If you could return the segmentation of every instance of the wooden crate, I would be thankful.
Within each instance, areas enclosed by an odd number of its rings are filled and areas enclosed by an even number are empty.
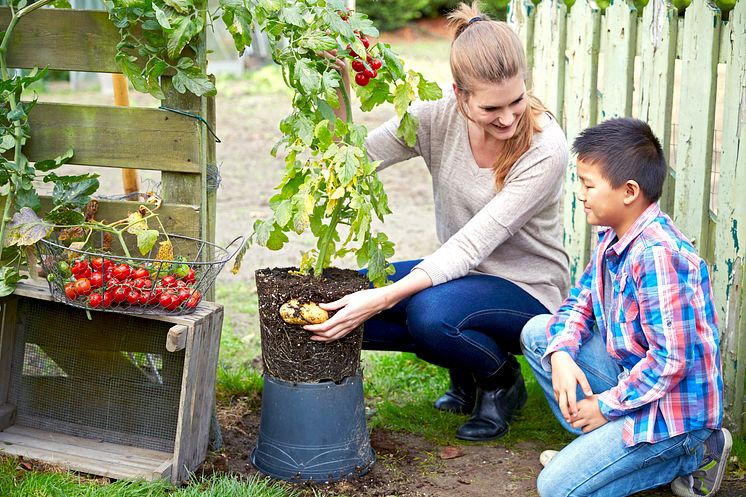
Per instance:
[[[135,316],[91,311],[89,320],[85,311],[52,301],[46,285],[22,282],[13,294],[0,301],[0,453],[29,457],[83,472],[115,478],[171,479],[175,483],[182,482],[203,462],[207,452],[211,414],[214,405],[216,369],[223,315],[223,306],[207,302],[201,303],[193,314],[182,316]]]

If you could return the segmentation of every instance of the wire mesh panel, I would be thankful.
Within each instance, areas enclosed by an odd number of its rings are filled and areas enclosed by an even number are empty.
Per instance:
[[[60,304],[22,298],[18,305],[18,327],[11,374],[10,401],[17,406],[16,424],[86,438],[168,452],[174,449],[185,355],[183,351],[172,353],[165,350],[165,338],[171,323],[120,315],[93,313],[90,321],[84,313]]]

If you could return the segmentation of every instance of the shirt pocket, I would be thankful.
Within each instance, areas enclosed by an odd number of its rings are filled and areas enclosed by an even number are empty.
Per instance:
[[[626,273],[621,275],[619,282],[619,291],[616,297],[615,301],[617,308],[617,318],[620,323],[624,325],[632,325],[638,320],[639,314],[639,305],[635,295],[633,282]]]

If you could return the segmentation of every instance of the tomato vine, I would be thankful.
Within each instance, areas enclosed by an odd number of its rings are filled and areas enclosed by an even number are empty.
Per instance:
[[[300,270],[320,276],[334,259],[354,253],[359,265],[367,267],[369,278],[377,285],[383,285],[394,268],[387,262],[394,254],[393,244],[384,233],[372,233],[371,228],[374,218],[381,220],[390,212],[385,192],[376,172],[377,163],[369,160],[365,147],[367,128],[352,121],[352,102],[333,59],[325,54],[332,50],[342,60],[355,62],[357,84],[353,85],[363,112],[385,103],[392,103],[400,120],[399,134],[410,147],[416,142],[417,121],[408,111],[414,99],[430,100],[442,97],[440,88],[415,71],[405,70],[401,59],[386,42],[369,43],[380,33],[363,13],[346,10],[344,0],[221,0],[216,10],[208,14],[204,0],[106,0],[110,15],[122,34],[117,58],[136,88],[160,97],[157,81],[168,70],[175,72],[174,87],[181,92],[189,91],[198,95],[214,93],[214,89],[197,62],[200,31],[213,19],[222,18],[232,36],[237,50],[242,53],[252,42],[253,26],[257,25],[268,38],[274,61],[281,66],[284,82],[292,91],[292,112],[280,122],[281,138],[271,151],[273,155],[284,153],[285,174],[269,202],[272,216],[255,222],[249,241],[278,251],[289,240],[288,233],[301,234],[309,228],[318,243],[301,257]],[[240,267],[240,259],[248,244],[239,255],[234,272]],[[345,108],[343,113],[338,110],[341,98]],[[346,114],[346,120],[338,119],[337,114]]]

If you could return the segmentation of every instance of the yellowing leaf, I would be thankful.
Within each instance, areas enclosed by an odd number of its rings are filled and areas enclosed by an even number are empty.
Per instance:
[[[148,229],[147,221],[143,219],[143,216],[139,212],[135,212],[128,215],[127,221],[129,225],[126,230],[129,234],[137,234],[140,232]]]
[[[160,260],[169,261],[173,260],[174,258],[173,248],[170,240],[165,240],[167,241],[160,242],[158,251],[156,259]]]

